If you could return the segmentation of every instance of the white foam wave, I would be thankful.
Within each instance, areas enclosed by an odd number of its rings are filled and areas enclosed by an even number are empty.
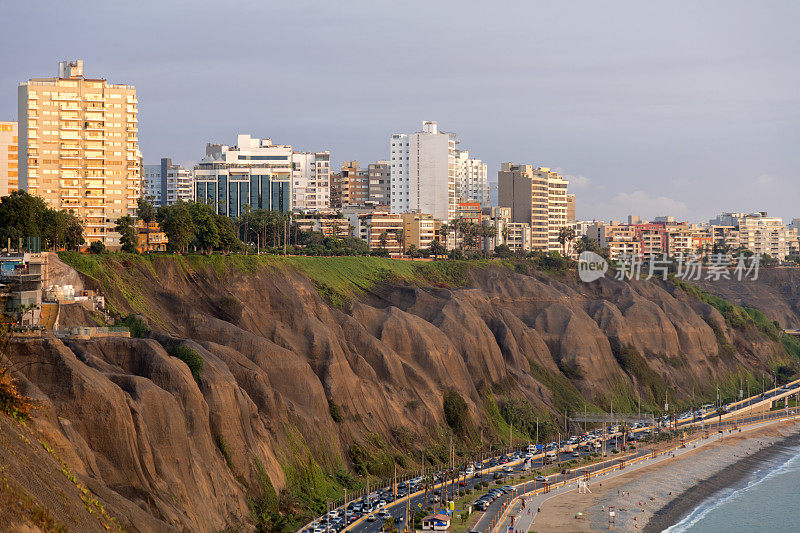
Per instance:
[[[795,469],[800,469],[800,449],[794,449],[791,457],[771,470],[764,476],[756,476],[745,486],[736,490],[732,489],[727,489],[711,498],[704,501],[682,520],[669,528],[665,529],[663,533],[683,533],[688,531],[697,523],[712,511],[739,497],[743,496],[754,488],[775,477],[789,472]],[[757,472],[763,472],[762,469]]]

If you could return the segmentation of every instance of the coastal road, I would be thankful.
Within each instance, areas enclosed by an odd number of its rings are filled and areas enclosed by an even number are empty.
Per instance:
[[[611,456],[601,463],[575,469],[564,474],[550,475],[547,482],[555,489],[558,483],[576,482],[579,477],[595,475],[598,471],[618,468],[622,462],[640,461],[644,455],[650,454],[646,447],[637,447],[637,450],[624,456]],[[739,424],[761,420],[766,414],[743,416],[742,414],[754,405],[800,392],[800,379],[744,400],[730,404],[731,410],[728,416],[736,416]],[[501,496],[491,504],[473,529],[480,531],[486,531],[493,526],[504,512],[508,501],[516,497],[518,493]],[[464,488],[474,488],[482,481],[494,482],[493,473],[501,470],[507,466],[513,466],[516,474],[521,467],[523,460],[517,460],[485,469],[481,478],[470,477],[461,478],[465,483]],[[679,431],[696,430],[701,427],[707,431],[716,431],[717,417],[715,413],[708,413],[698,419],[678,422]],[[436,484],[427,493],[420,491],[410,496],[410,512],[425,508],[425,503],[432,504],[434,497],[434,490],[445,492],[445,485]],[[375,533],[380,531],[382,523],[380,519],[370,522],[366,514],[347,527],[346,531],[357,533]],[[398,521],[405,520],[408,496],[386,505],[386,510]],[[543,466],[544,454],[534,455],[532,469]],[[558,455],[558,464],[573,459],[571,452],[563,452]],[[540,490],[542,483],[531,482],[533,486],[521,488],[524,492]],[[730,425],[736,422],[723,417],[723,426]],[[610,448],[617,444],[614,440],[615,435],[608,438]],[[582,458],[592,452],[581,449],[580,454]],[[446,490],[450,491],[454,482],[450,481],[446,486]],[[325,528],[324,518],[316,523]],[[633,432],[640,432],[650,428],[638,428]]]
[[[519,492],[520,498],[515,499],[511,509],[496,516],[494,521],[500,520],[499,526],[490,530],[501,533],[507,533],[513,522],[514,530],[518,532],[526,532],[530,530],[539,508],[549,499],[578,489],[577,479],[572,478],[568,483],[563,484],[547,493],[535,493],[525,487],[521,487]],[[712,424],[707,436],[702,435],[691,441],[687,442],[687,446],[683,447],[676,445],[666,448],[653,457],[651,453],[646,453],[634,463],[623,469],[605,469],[594,478],[597,483],[674,457],[676,458],[697,448],[721,440],[732,431],[733,424],[723,423],[723,427],[727,429],[727,433],[721,433],[717,431],[716,424]],[[756,416],[746,417],[736,421],[736,426],[741,430],[748,431],[760,428],[784,420],[800,417],[800,410],[794,408]],[[491,531],[487,528],[478,531]]]

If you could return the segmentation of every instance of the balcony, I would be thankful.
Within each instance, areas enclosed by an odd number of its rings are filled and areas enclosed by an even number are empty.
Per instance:
[[[69,102],[79,102],[80,98],[76,95],[66,94],[59,94],[51,96],[52,101]]]

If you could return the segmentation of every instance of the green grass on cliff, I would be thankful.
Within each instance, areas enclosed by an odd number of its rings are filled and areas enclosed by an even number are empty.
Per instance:
[[[496,261],[414,261],[375,257],[331,257],[252,255],[192,254],[183,256],[170,254],[138,254],[112,253],[89,255],[76,252],[59,252],[60,259],[78,271],[98,281],[107,296],[115,293],[109,289],[116,287],[127,301],[130,307],[140,312],[146,311],[137,307],[138,280],[133,278],[137,267],[158,277],[154,263],[158,261],[173,261],[183,270],[203,271],[208,270],[221,277],[236,273],[254,273],[262,269],[294,268],[309,277],[315,284],[321,295],[332,304],[341,306],[352,298],[363,295],[382,282],[402,282],[424,286],[436,286],[449,288],[462,287],[468,285],[470,270],[500,263]],[[116,309],[115,303],[110,301],[112,309]]]

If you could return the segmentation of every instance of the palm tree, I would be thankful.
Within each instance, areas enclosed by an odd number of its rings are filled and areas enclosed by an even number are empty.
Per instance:
[[[567,245],[572,242],[575,238],[575,229],[570,226],[565,226],[559,229],[558,241],[562,246],[563,252],[563,256],[567,258]]]
[[[717,407],[716,413],[718,417],[718,424],[717,428],[719,433],[722,433],[721,420],[722,415],[726,413],[725,409],[723,407],[719,407],[718,409]]]

